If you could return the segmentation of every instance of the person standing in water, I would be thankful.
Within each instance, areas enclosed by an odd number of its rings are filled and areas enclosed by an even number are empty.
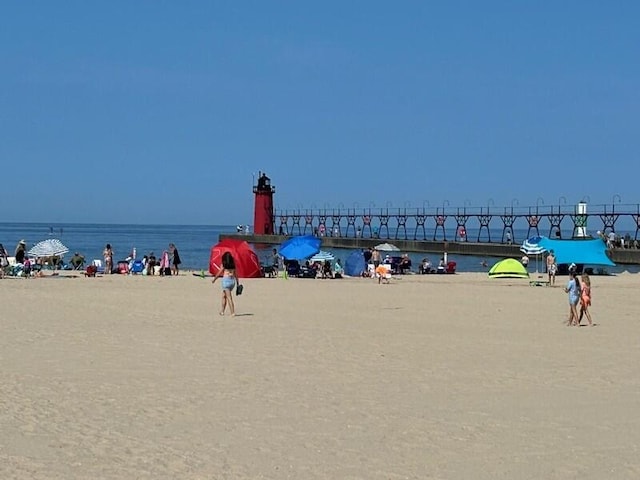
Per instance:
[[[235,261],[230,252],[225,252],[222,256],[222,265],[211,282],[215,283],[218,278],[222,277],[222,290],[221,309],[219,313],[222,317],[224,314],[228,305],[231,316],[235,316],[235,307],[233,297],[233,290],[236,284],[236,268]]]

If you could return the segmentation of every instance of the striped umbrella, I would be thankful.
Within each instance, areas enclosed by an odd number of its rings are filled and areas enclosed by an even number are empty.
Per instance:
[[[519,250],[528,255],[538,255],[546,252],[546,248],[541,245],[540,246],[540,242],[544,237],[539,236],[535,236],[525,240]]]
[[[539,269],[538,262],[539,256],[548,250],[539,243],[546,237],[538,236],[534,236],[524,241],[519,250],[528,255],[536,255],[536,274]]]
[[[332,261],[335,259],[334,255],[329,252],[321,250],[316,254],[312,256],[309,260],[312,263],[318,261],[316,262]]]
[[[28,256],[41,257],[61,256],[68,252],[69,250],[60,240],[56,239],[47,239],[35,244],[28,252]]]

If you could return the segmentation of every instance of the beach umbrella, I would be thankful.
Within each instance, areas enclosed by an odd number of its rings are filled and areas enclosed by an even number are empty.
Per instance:
[[[536,274],[538,271],[538,264],[539,256],[547,251],[545,247],[540,244],[546,237],[540,236],[534,236],[524,241],[519,250],[527,255],[536,255]]]
[[[36,244],[27,252],[29,256],[38,257],[44,257],[61,256],[68,252],[69,250],[60,240],[56,239],[46,239]]]
[[[234,259],[236,267],[236,275],[240,278],[256,278],[262,276],[261,266],[257,255],[246,241],[231,239],[226,239],[211,247],[209,266],[209,272],[215,276],[222,267],[222,255],[226,252],[230,252]]]
[[[310,262],[318,262],[331,261],[335,260],[335,258],[333,254],[329,252],[321,250],[319,252],[314,255],[310,258],[309,259]]]
[[[365,262],[364,256],[362,251],[353,251],[347,258],[345,262],[344,269],[346,275],[351,276],[359,276],[367,269]]]
[[[287,260],[304,260],[314,255],[320,251],[321,239],[312,235],[306,235],[304,236],[298,236],[288,239],[279,246],[279,254]]]
[[[388,243],[382,243],[375,246],[374,249],[379,251],[392,252],[399,252],[400,248],[392,244]]]

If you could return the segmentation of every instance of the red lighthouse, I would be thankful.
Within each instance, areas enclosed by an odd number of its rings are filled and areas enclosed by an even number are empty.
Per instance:
[[[271,186],[269,177],[264,173],[259,173],[257,184],[253,186],[253,192],[255,197],[254,210],[254,234],[263,234],[272,235],[274,232],[273,194],[275,193],[275,187]]]

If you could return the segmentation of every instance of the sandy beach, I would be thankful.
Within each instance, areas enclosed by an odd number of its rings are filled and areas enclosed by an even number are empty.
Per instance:
[[[594,327],[565,327],[568,308],[562,276],[554,288],[529,286],[527,280],[488,279],[484,273],[452,275],[405,275],[384,286],[367,279],[317,280],[245,279],[245,293],[237,299],[237,317],[219,317],[219,285],[189,274],[166,278],[119,276],[0,280],[1,323],[0,350],[0,479],[635,479],[640,478],[640,366],[639,276],[630,274],[592,278]]]

